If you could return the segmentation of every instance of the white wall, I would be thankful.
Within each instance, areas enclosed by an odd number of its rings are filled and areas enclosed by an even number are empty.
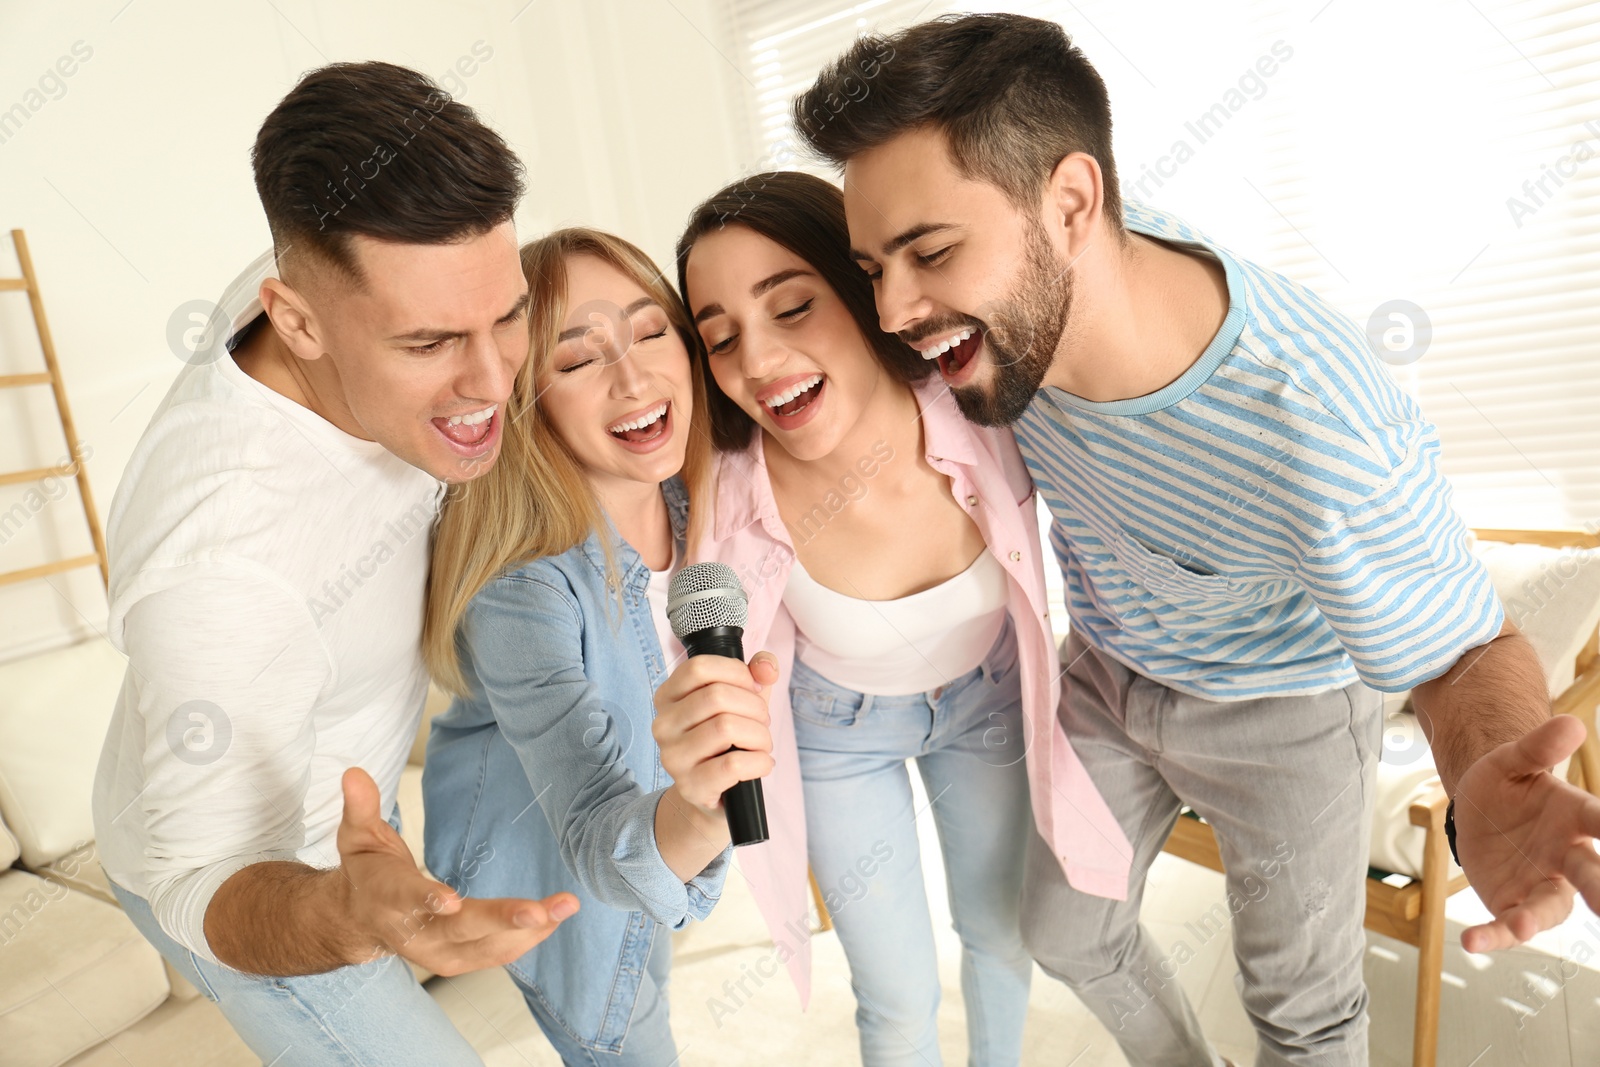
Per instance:
[[[28,234],[81,439],[93,450],[87,467],[103,519],[129,454],[181,364],[167,344],[169,318],[187,300],[215,297],[243,264],[267,247],[269,237],[250,176],[249,149],[261,120],[305,71],[333,60],[386,59],[442,78],[479,43],[489,54],[456,93],[504,135],[529,168],[529,192],[517,220],[525,237],[568,222],[599,225],[638,242],[673,276],[669,257],[679,227],[695,202],[745,170],[737,71],[730,67],[715,0],[392,0],[283,0],[227,4],[191,0],[121,0],[54,6],[0,0],[0,113],[13,116],[0,130],[0,232],[21,226]],[[106,609],[95,572],[84,571],[0,589],[0,661],[102,627]],[[89,550],[74,491],[44,502],[16,486],[0,488],[0,516],[23,503],[28,521],[0,527],[0,572]],[[46,388],[0,392],[0,471],[52,465],[65,454]],[[39,357],[25,296],[0,293],[0,375],[38,370]],[[16,274],[8,240],[0,239],[0,275]]]

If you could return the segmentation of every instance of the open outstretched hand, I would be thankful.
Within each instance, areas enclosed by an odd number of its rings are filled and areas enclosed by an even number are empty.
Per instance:
[[[400,835],[380,815],[380,793],[371,776],[359,768],[350,768],[343,777],[344,810],[336,838],[345,880],[345,912],[377,953],[391,952],[445,977],[511,963],[550,935],[561,921],[578,911],[578,899],[571,893],[558,893],[542,900],[464,898],[422,872]]]
[[[1485,952],[1517,945],[1562,922],[1570,913],[1575,892],[1593,909],[1600,912],[1600,857],[1594,845],[1600,834],[1600,800],[1556,777],[1549,769],[1571,754],[1584,742],[1585,729],[1577,719],[1564,715],[1553,718],[1518,739],[1498,746],[1475,762],[1457,782],[1454,816],[1457,830],[1457,851],[1467,878],[1495,919],[1463,931],[1462,946],[1470,952]]]

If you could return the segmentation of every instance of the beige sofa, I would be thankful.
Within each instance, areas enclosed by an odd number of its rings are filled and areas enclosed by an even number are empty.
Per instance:
[[[125,659],[104,640],[94,640],[0,665],[0,1062],[18,1067],[95,1064],[248,1062],[248,1053],[214,1006],[163,961],[117,907],[96,857],[89,801],[98,755],[125,668]],[[420,860],[422,832],[421,772],[426,720],[401,783],[400,799],[405,838]],[[430,714],[443,705],[434,693]]]

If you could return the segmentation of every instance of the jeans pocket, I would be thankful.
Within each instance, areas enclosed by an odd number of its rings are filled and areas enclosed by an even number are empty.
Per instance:
[[[863,695],[835,684],[796,658],[791,673],[790,698],[794,717],[801,722],[823,727],[846,727],[854,725],[864,702]]]
[[[1013,682],[1019,666],[1019,654],[1014,621],[1008,613],[994,643],[984,659],[984,674],[992,686],[999,687]]]
[[[832,694],[811,688],[791,687],[790,696],[792,712],[797,719],[816,725],[830,725],[834,701]]]
[[[188,973],[181,968],[173,966],[174,970],[182,977],[189,981],[205,999],[213,1003],[219,1003],[220,997],[203,968],[202,962],[196,954],[189,950],[187,957],[192,973]]]

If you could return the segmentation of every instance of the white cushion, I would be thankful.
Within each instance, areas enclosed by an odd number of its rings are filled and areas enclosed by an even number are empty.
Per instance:
[[[93,842],[82,848],[68,853],[36,871],[40,876],[115,907],[121,906],[111,890],[109,880],[99,862]],[[163,958],[163,963],[172,996],[180,1001],[192,1000],[200,995],[198,989]]]
[[[397,802],[401,817],[401,835],[419,866],[423,865],[423,842],[424,811],[422,785],[422,767],[408,764],[402,771],[397,793]]]
[[[100,751],[126,670],[126,659],[103,639],[97,639],[0,665],[0,815],[16,836],[24,865],[38,868],[92,840],[91,794]]]
[[[1417,878],[1422,876],[1425,830],[1410,823],[1409,810],[1413,803],[1429,799],[1440,791],[1440,780],[1427,741],[1415,716],[1410,714],[1393,714],[1385,716],[1382,757],[1377,771],[1372,836],[1368,864],[1378,869]],[[1452,878],[1460,870],[1452,861],[1450,865]]]
[[[5,1063],[26,1067],[51,1067],[119,1033],[166,1000],[169,988],[161,957],[119,909],[25,872],[13,870],[0,874],[0,1048]]]
[[[86,845],[59,857],[50,864],[40,867],[33,873],[71,889],[120,908],[120,904],[113,893],[108,879],[99,861],[95,844],[91,842]]]
[[[6,826],[3,821],[0,821],[0,868],[8,868],[20,857],[20,847],[15,837]]]
[[[1573,683],[1575,659],[1600,623],[1600,550],[1557,549],[1525,544],[1480,543],[1476,550],[1502,600],[1508,618],[1532,644],[1545,671],[1550,697],[1556,697]]]
[[[439,714],[448,709],[451,703],[451,697],[435,685],[430,684],[421,721],[408,761],[412,765],[419,767],[424,765],[426,746],[431,727],[431,721]]]

